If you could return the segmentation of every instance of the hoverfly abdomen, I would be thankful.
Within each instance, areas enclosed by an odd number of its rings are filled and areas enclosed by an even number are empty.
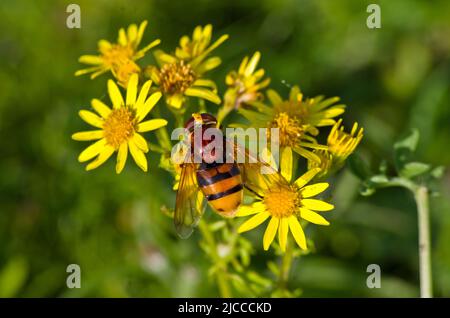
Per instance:
[[[239,167],[234,163],[201,163],[196,173],[198,184],[209,204],[220,214],[227,217],[233,217],[243,198],[243,188],[241,175]]]

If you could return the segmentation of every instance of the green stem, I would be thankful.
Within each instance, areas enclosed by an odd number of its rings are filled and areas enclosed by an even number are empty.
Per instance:
[[[219,290],[221,297],[226,298],[231,298],[232,296],[231,290],[229,284],[227,277],[227,267],[217,252],[217,245],[213,234],[208,227],[208,224],[202,219],[199,223],[199,227],[201,234],[202,232],[203,237],[210,248],[212,255],[212,262],[218,264],[223,264],[221,269],[217,270],[215,273]]]
[[[282,257],[280,270],[278,284],[279,289],[284,291],[287,290],[287,286],[292,263],[293,259],[293,247],[289,239],[286,243],[286,250]]]
[[[430,248],[430,239],[429,216],[429,208],[428,189],[424,186],[419,186],[414,193],[417,206],[418,216],[419,245],[420,281],[420,294],[422,298],[433,298],[432,279],[431,261]]]

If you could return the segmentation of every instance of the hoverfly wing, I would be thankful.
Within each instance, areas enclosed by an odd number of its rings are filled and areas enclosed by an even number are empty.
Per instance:
[[[233,150],[234,150],[234,158],[240,169],[243,182],[245,188],[252,193],[260,197],[270,188],[278,184],[287,185],[288,183],[275,167],[266,160],[265,159],[257,158],[257,155],[252,153],[242,145],[234,141],[226,139],[227,152]],[[244,163],[239,161],[244,160]]]
[[[176,203],[174,215],[174,221],[176,230],[179,236],[183,238],[189,237],[193,231],[193,229],[197,224],[204,212],[206,204],[204,196],[201,192],[197,184],[196,175],[196,164],[189,163],[185,163],[182,167],[179,186],[176,198]]]

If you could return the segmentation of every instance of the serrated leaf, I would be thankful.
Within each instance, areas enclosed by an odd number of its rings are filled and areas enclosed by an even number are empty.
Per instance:
[[[408,162],[410,163],[405,163],[400,171],[400,175],[406,178],[413,178],[423,174],[429,171],[431,167],[429,166],[431,165],[419,162]]]

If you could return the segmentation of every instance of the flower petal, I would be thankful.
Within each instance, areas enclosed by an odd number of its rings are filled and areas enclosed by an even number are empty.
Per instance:
[[[281,173],[285,179],[289,182],[290,182],[292,178],[293,158],[292,149],[289,147],[285,147],[282,152],[281,157]]]
[[[128,144],[125,142],[121,144],[118,151],[116,167],[116,173],[119,174],[120,174],[124,167],[126,162],[128,151]]]
[[[164,119],[152,119],[138,124],[138,132],[146,132],[158,129],[167,125],[167,121]]]
[[[305,187],[301,189],[301,195],[303,198],[307,198],[312,197],[326,190],[329,186],[329,184],[327,183],[316,183]]]
[[[301,202],[302,205],[307,208],[312,210],[319,211],[329,211],[335,208],[334,207],[333,205],[323,201],[315,199],[302,199]]]
[[[135,133],[132,138],[133,138],[133,140],[138,147],[140,149],[145,153],[147,153],[149,150],[147,142],[143,136],[137,133]]]
[[[306,250],[307,248],[306,242],[306,238],[303,230],[300,224],[297,219],[294,215],[293,215],[289,217],[289,224],[290,230],[296,242],[301,249]]]
[[[140,121],[146,117],[147,115],[160,99],[162,95],[161,92],[155,92],[146,100],[142,107],[138,108],[137,111],[137,115],[138,121]]]
[[[95,160],[90,163],[86,166],[86,171],[89,171],[94,169],[98,167],[102,164],[107,161],[114,152],[115,150],[112,146],[106,145]]]
[[[131,75],[131,76],[128,83],[126,97],[126,105],[128,105],[130,106],[135,104],[136,100],[138,84],[138,74],[135,73]]]
[[[113,108],[120,108],[123,104],[124,106],[124,101],[121,94],[119,89],[115,82],[111,80],[108,80],[107,87],[108,85],[108,91],[111,101],[113,105]]]
[[[263,240],[263,244],[264,250],[268,250],[277,232],[279,223],[279,219],[275,217],[272,217],[268,225],[264,234]]]
[[[222,102],[221,101],[220,97],[210,90],[198,87],[191,87],[185,90],[184,95],[189,96],[201,98],[212,102],[216,104],[220,104]]]
[[[246,76],[250,76],[255,70],[259,61],[261,56],[260,52],[256,51],[250,60],[245,70],[244,75]]]
[[[103,130],[95,130],[91,131],[79,132],[73,134],[72,137],[73,140],[81,141],[85,141],[96,140],[102,138],[103,138],[104,134]]]
[[[144,172],[147,172],[148,167],[147,164],[147,160],[143,152],[138,147],[133,140],[132,138],[131,140],[129,140],[128,144],[130,152],[136,163]]]
[[[297,179],[295,182],[296,185],[300,188],[304,187],[308,182],[312,180],[315,176],[321,169],[319,168],[314,168],[308,171]]]
[[[329,225],[330,223],[323,217],[317,213],[305,208],[300,208],[300,214],[301,218],[309,222],[320,225]]]
[[[103,64],[104,61],[102,57],[101,56],[91,55],[84,55],[79,57],[78,61],[81,63],[93,65],[99,65]]]
[[[90,111],[85,110],[81,110],[80,112],[79,110],[79,116],[87,123],[93,126],[98,128],[102,128],[103,126],[103,120],[99,116],[94,113]]]
[[[251,205],[241,205],[238,210],[236,214],[236,216],[241,217],[263,212],[265,209],[263,203],[258,201],[259,202],[256,202]]]
[[[87,147],[86,149],[82,151],[78,157],[78,161],[80,162],[84,162],[89,160],[95,157],[96,156],[105,148],[106,144],[106,138],[105,140],[104,138],[100,140]]]
[[[166,98],[166,103],[170,106],[176,109],[180,109],[182,107],[184,100],[184,98],[182,94],[175,94],[173,95],[167,95]]]
[[[287,238],[289,230],[289,223],[288,218],[281,218],[280,220],[278,234],[278,238],[280,247],[283,252],[285,252],[286,248]]]
[[[106,119],[109,115],[111,113],[111,109],[106,105],[104,103],[97,99],[92,99],[91,101],[91,105],[94,109],[102,118]]]
[[[253,229],[265,221],[270,215],[266,210],[255,215],[243,223],[238,229],[238,233],[242,233]]]
[[[135,108],[137,109],[143,106],[147,97],[149,90],[152,84],[152,82],[151,80],[147,80],[143,85],[141,89],[138,97],[135,104]]]

